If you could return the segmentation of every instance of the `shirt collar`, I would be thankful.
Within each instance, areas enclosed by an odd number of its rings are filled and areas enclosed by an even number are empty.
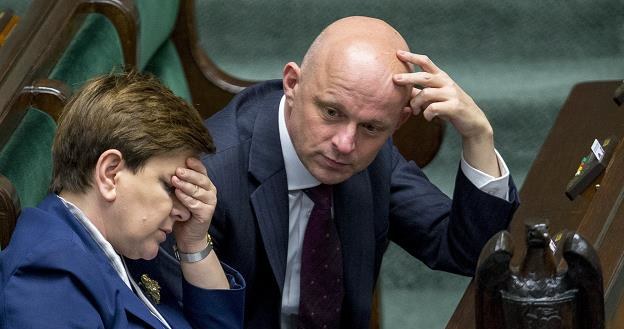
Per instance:
[[[279,113],[278,115],[280,139],[285,168],[287,176],[288,189],[289,191],[305,189],[320,185],[320,183],[304,166],[297,154],[287,129],[285,121],[285,96],[282,96],[279,106]]]
[[[114,249],[112,245],[107,241],[101,233],[82,211],[77,206],[58,195],[57,196],[65,206],[74,216],[77,221],[86,229],[89,234],[106,256],[111,265],[125,284],[131,289],[129,279],[121,258]]]

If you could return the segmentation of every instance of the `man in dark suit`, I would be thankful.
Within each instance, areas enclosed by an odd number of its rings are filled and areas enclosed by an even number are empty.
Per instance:
[[[350,17],[337,21],[326,28],[312,44],[300,66],[292,62],[284,65],[283,80],[266,82],[246,89],[224,109],[205,122],[216,142],[217,152],[202,158],[218,191],[218,201],[211,231],[217,249],[224,260],[239,269],[247,283],[245,324],[249,328],[369,328],[372,296],[384,253],[391,239],[432,268],[467,275],[473,274],[480,250],[491,235],[507,226],[517,205],[517,193],[504,163],[494,148],[493,131],[483,112],[452,79],[425,56],[413,54],[399,33],[383,21],[365,17]],[[451,123],[463,138],[463,156],[452,201],[432,184],[414,163],[406,161],[392,144],[391,135],[410,116],[421,112],[428,121],[437,116]],[[317,185],[329,185],[333,195],[329,215],[338,239],[330,244],[337,254],[311,256],[322,261],[319,266],[307,267],[306,240],[318,204],[306,193]],[[319,267],[335,273],[334,279],[311,279],[308,275]],[[322,294],[307,301],[308,285],[315,285]],[[336,311],[333,317],[315,309],[320,306]],[[320,240],[319,248],[330,243],[331,232],[326,234],[327,243]],[[413,72],[413,66],[421,67],[421,72]]]

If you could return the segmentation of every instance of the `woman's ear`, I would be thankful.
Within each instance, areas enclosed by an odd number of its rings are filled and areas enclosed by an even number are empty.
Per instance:
[[[121,152],[115,149],[109,149],[102,153],[97,161],[94,174],[96,189],[105,200],[110,201],[114,201],[116,198],[118,190],[117,189],[118,180],[120,171],[126,167]]]

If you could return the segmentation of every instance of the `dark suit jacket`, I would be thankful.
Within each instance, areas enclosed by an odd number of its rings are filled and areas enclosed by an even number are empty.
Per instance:
[[[73,216],[56,196],[50,195],[36,208],[25,209],[19,219],[9,245],[0,255],[0,328],[163,328],[162,324],[154,317],[138,297],[125,285],[84,227]],[[244,297],[244,282],[238,273],[228,268],[229,279],[235,284],[234,290],[203,290],[184,282],[184,309],[180,308],[176,300],[166,291],[162,291],[161,304],[155,306],[173,328],[242,328]],[[150,277],[158,280],[158,273],[149,273]]]
[[[495,233],[506,228],[517,205],[517,191],[510,182],[510,202],[489,195],[477,189],[459,170],[453,202],[433,185],[413,162],[407,162],[389,140],[369,167],[334,188],[334,211],[343,252],[345,293],[342,324],[344,328],[369,328],[372,296],[383,256],[390,239],[432,268],[472,276],[481,247]],[[242,273],[247,283],[245,323],[247,328],[279,328],[282,289],[285,276],[288,238],[288,200],[287,181],[280,144],[278,124],[278,105],[283,94],[281,81],[271,81],[248,88],[240,94],[224,109],[205,121],[217,145],[217,154],[205,156],[203,160],[218,191],[218,203],[211,230],[217,252],[222,260],[229,262]]]

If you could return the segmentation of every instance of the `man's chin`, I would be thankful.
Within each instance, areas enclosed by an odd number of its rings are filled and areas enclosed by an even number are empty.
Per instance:
[[[345,181],[350,178],[354,174],[350,173],[342,173],[329,169],[329,170],[320,170],[316,173],[313,172],[312,175],[319,181],[324,184],[333,185],[341,183]]]

